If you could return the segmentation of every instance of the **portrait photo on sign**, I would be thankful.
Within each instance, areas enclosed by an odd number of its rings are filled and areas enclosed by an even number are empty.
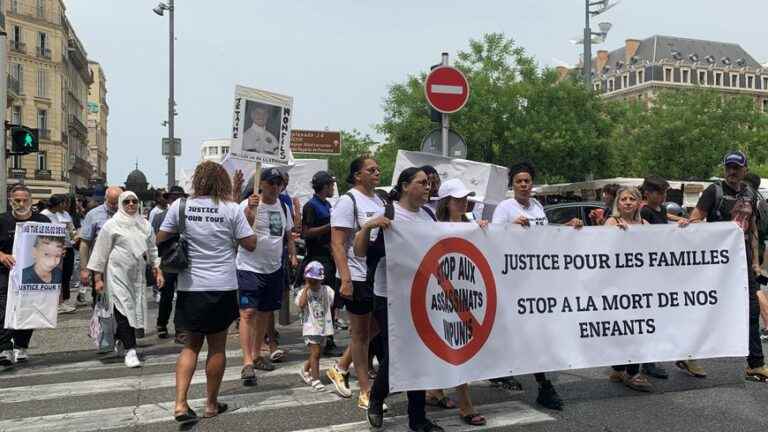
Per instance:
[[[21,285],[34,284],[61,284],[62,278],[62,261],[65,251],[65,246],[64,237],[58,236],[37,235],[32,237],[28,243],[26,241],[24,253],[28,257],[25,261],[26,266],[22,268]]]
[[[245,100],[245,112],[242,150],[248,152],[253,152],[273,155],[277,155],[279,148],[280,125],[283,107],[277,106],[250,100]]]

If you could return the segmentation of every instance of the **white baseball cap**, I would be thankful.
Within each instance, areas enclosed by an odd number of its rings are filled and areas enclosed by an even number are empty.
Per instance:
[[[437,199],[442,199],[447,197],[460,198],[464,198],[470,196],[475,196],[475,192],[471,191],[464,186],[463,182],[459,179],[451,179],[442,183],[439,189]]]

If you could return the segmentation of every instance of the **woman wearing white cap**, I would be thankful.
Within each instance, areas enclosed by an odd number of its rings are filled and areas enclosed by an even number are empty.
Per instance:
[[[475,193],[466,188],[461,179],[451,179],[441,185],[437,194],[436,217],[439,222],[471,222],[471,213],[468,214],[468,201]],[[486,424],[486,418],[476,413],[470,397],[468,384],[464,384],[455,388],[458,394],[459,414],[462,421],[473,426],[482,426]],[[447,397],[443,390],[432,390],[427,392],[427,404],[441,407],[447,409],[455,408],[454,402]],[[477,223],[482,227],[488,226],[488,221],[482,220]]]

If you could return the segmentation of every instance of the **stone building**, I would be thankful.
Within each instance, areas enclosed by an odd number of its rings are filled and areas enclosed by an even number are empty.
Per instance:
[[[39,130],[40,153],[9,157],[9,184],[23,182],[29,186],[35,199],[46,198],[54,193],[66,193],[89,184],[92,168],[88,158],[88,130],[85,124],[88,88],[93,81],[84,47],[66,16],[66,9],[62,0],[5,0],[0,2],[5,14],[5,30],[8,35],[8,100],[6,118],[11,124],[22,124]]]
[[[762,111],[768,111],[768,67],[764,67],[738,44],[667,36],[655,35],[645,39],[627,39],[623,47],[612,51],[598,51],[593,63],[594,89],[605,98],[650,103],[659,90],[689,88],[697,86],[715,89],[725,94],[752,96]]]
[[[101,184],[105,183],[107,178],[107,124],[109,112],[109,108],[106,98],[107,93],[106,82],[106,78],[103,67],[97,62],[89,61],[89,68],[94,79],[88,94],[87,116],[88,136],[88,160],[94,170],[91,177],[91,183]]]

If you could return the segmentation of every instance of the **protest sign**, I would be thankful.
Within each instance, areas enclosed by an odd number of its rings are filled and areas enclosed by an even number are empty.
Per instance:
[[[57,324],[57,308],[62,281],[62,261],[65,251],[66,226],[62,224],[26,222],[17,224],[13,247],[13,254],[17,261],[9,276],[9,290],[4,324],[6,328],[25,329],[55,328]]]
[[[578,230],[567,227],[542,227],[534,230],[493,224],[483,230],[473,223],[408,224],[395,222],[386,233],[390,352],[390,383],[392,391],[445,388],[472,381],[511,375],[622,364],[747,355],[747,269],[743,233],[734,223],[710,223],[681,228],[674,225],[634,226],[625,231],[610,227],[589,227]]]
[[[276,164],[287,164],[291,157],[290,147],[292,110],[293,101],[292,97],[236,85],[232,131],[231,157],[247,160]]]

